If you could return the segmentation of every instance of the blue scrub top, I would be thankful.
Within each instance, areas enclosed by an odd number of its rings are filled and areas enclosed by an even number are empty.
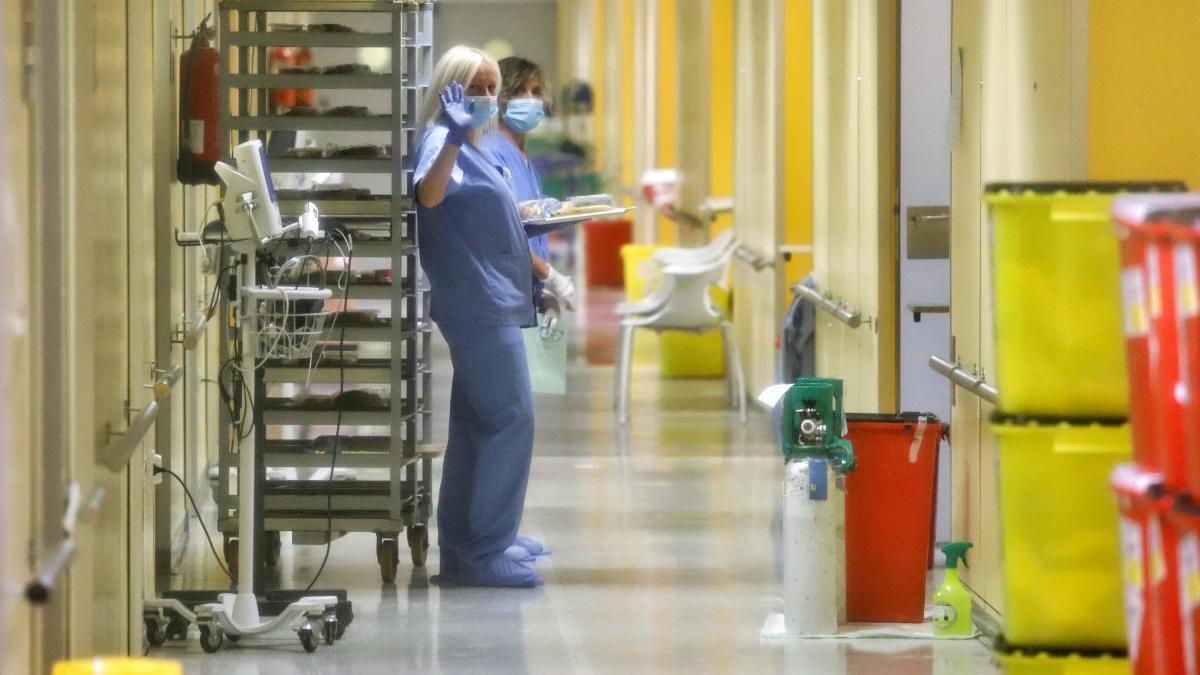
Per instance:
[[[491,153],[468,142],[462,146],[447,186],[444,200],[437,207],[427,208],[417,203],[421,263],[431,284],[431,319],[440,324],[463,325],[533,325],[535,321],[531,291],[533,275],[528,243],[518,212],[510,178]],[[417,163],[413,178],[414,187],[425,177],[445,143],[448,129],[439,123],[427,127],[415,151]]]
[[[518,203],[542,198],[542,187],[540,177],[532,164],[518,147],[502,131],[492,131],[484,136],[480,143],[510,172]],[[534,252],[544,260],[548,259],[548,249],[547,236],[543,234],[529,240]]]

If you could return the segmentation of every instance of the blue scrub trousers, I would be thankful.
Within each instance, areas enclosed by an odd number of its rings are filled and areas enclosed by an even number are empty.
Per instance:
[[[519,326],[438,325],[450,348],[453,371],[448,438],[437,510],[440,548],[453,554],[460,565],[476,565],[500,555],[514,542],[522,515],[532,456],[534,433],[533,401],[522,332]]]

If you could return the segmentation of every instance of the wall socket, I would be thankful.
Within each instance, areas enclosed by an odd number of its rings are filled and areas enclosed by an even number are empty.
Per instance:
[[[148,482],[153,485],[161,484],[164,475],[160,473],[155,473],[154,469],[163,467],[163,456],[155,452],[149,452],[146,457],[146,477]]]

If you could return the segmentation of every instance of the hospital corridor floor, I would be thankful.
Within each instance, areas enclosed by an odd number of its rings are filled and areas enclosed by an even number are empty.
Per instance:
[[[587,307],[588,339],[576,338],[566,397],[537,396],[535,451],[522,532],[543,541],[554,553],[536,564],[546,586],[531,590],[444,588],[429,583],[438,566],[436,530],[426,568],[412,568],[404,545],[396,585],[381,585],[372,534],[351,534],[336,540],[318,587],[348,589],[356,618],[341,641],[306,655],[292,631],[280,631],[268,640],[242,641],[211,655],[202,652],[195,637],[151,651],[151,656],[181,660],[186,674],[237,675],[443,673],[533,674],[652,673],[958,674],[998,672],[986,647],[978,641],[943,643],[885,640],[772,642],[759,639],[765,618],[782,607],[773,520],[778,517],[782,464],[763,413],[754,410],[744,427],[727,407],[721,380],[662,380],[652,358],[635,366],[631,422],[625,430],[616,425],[612,409],[613,366],[607,362],[615,329],[607,296],[592,294]],[[215,588],[227,584],[197,526],[179,572],[171,578],[171,588]],[[324,546],[293,546],[285,533],[281,561],[271,583],[274,588],[304,588],[321,563]],[[444,343],[435,350],[435,434],[444,440],[450,367]]]

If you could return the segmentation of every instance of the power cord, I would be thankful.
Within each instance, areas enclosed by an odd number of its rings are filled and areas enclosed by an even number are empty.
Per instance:
[[[330,471],[328,479],[329,491],[327,495],[327,540],[324,555],[320,566],[312,580],[305,589],[306,593],[312,590],[324,572],[331,553],[333,537],[332,532],[332,522],[333,518],[332,499],[335,483],[334,479],[341,436],[342,419],[345,406],[345,386],[346,364],[345,344],[346,322],[344,316],[340,326],[338,351],[339,363],[339,378],[337,414],[334,437],[331,452]],[[343,287],[342,313],[347,313],[352,276],[353,248],[351,237],[347,234],[347,257],[345,267],[346,282]]]
[[[180,476],[174,472],[164,467],[156,466],[152,469],[155,475],[164,473],[175,479],[183,489],[188,500],[197,518],[205,536],[211,552],[222,571],[232,582],[236,582],[236,577],[225,565],[217,551],[212,537],[205,524],[196,502],[186,484]]]

